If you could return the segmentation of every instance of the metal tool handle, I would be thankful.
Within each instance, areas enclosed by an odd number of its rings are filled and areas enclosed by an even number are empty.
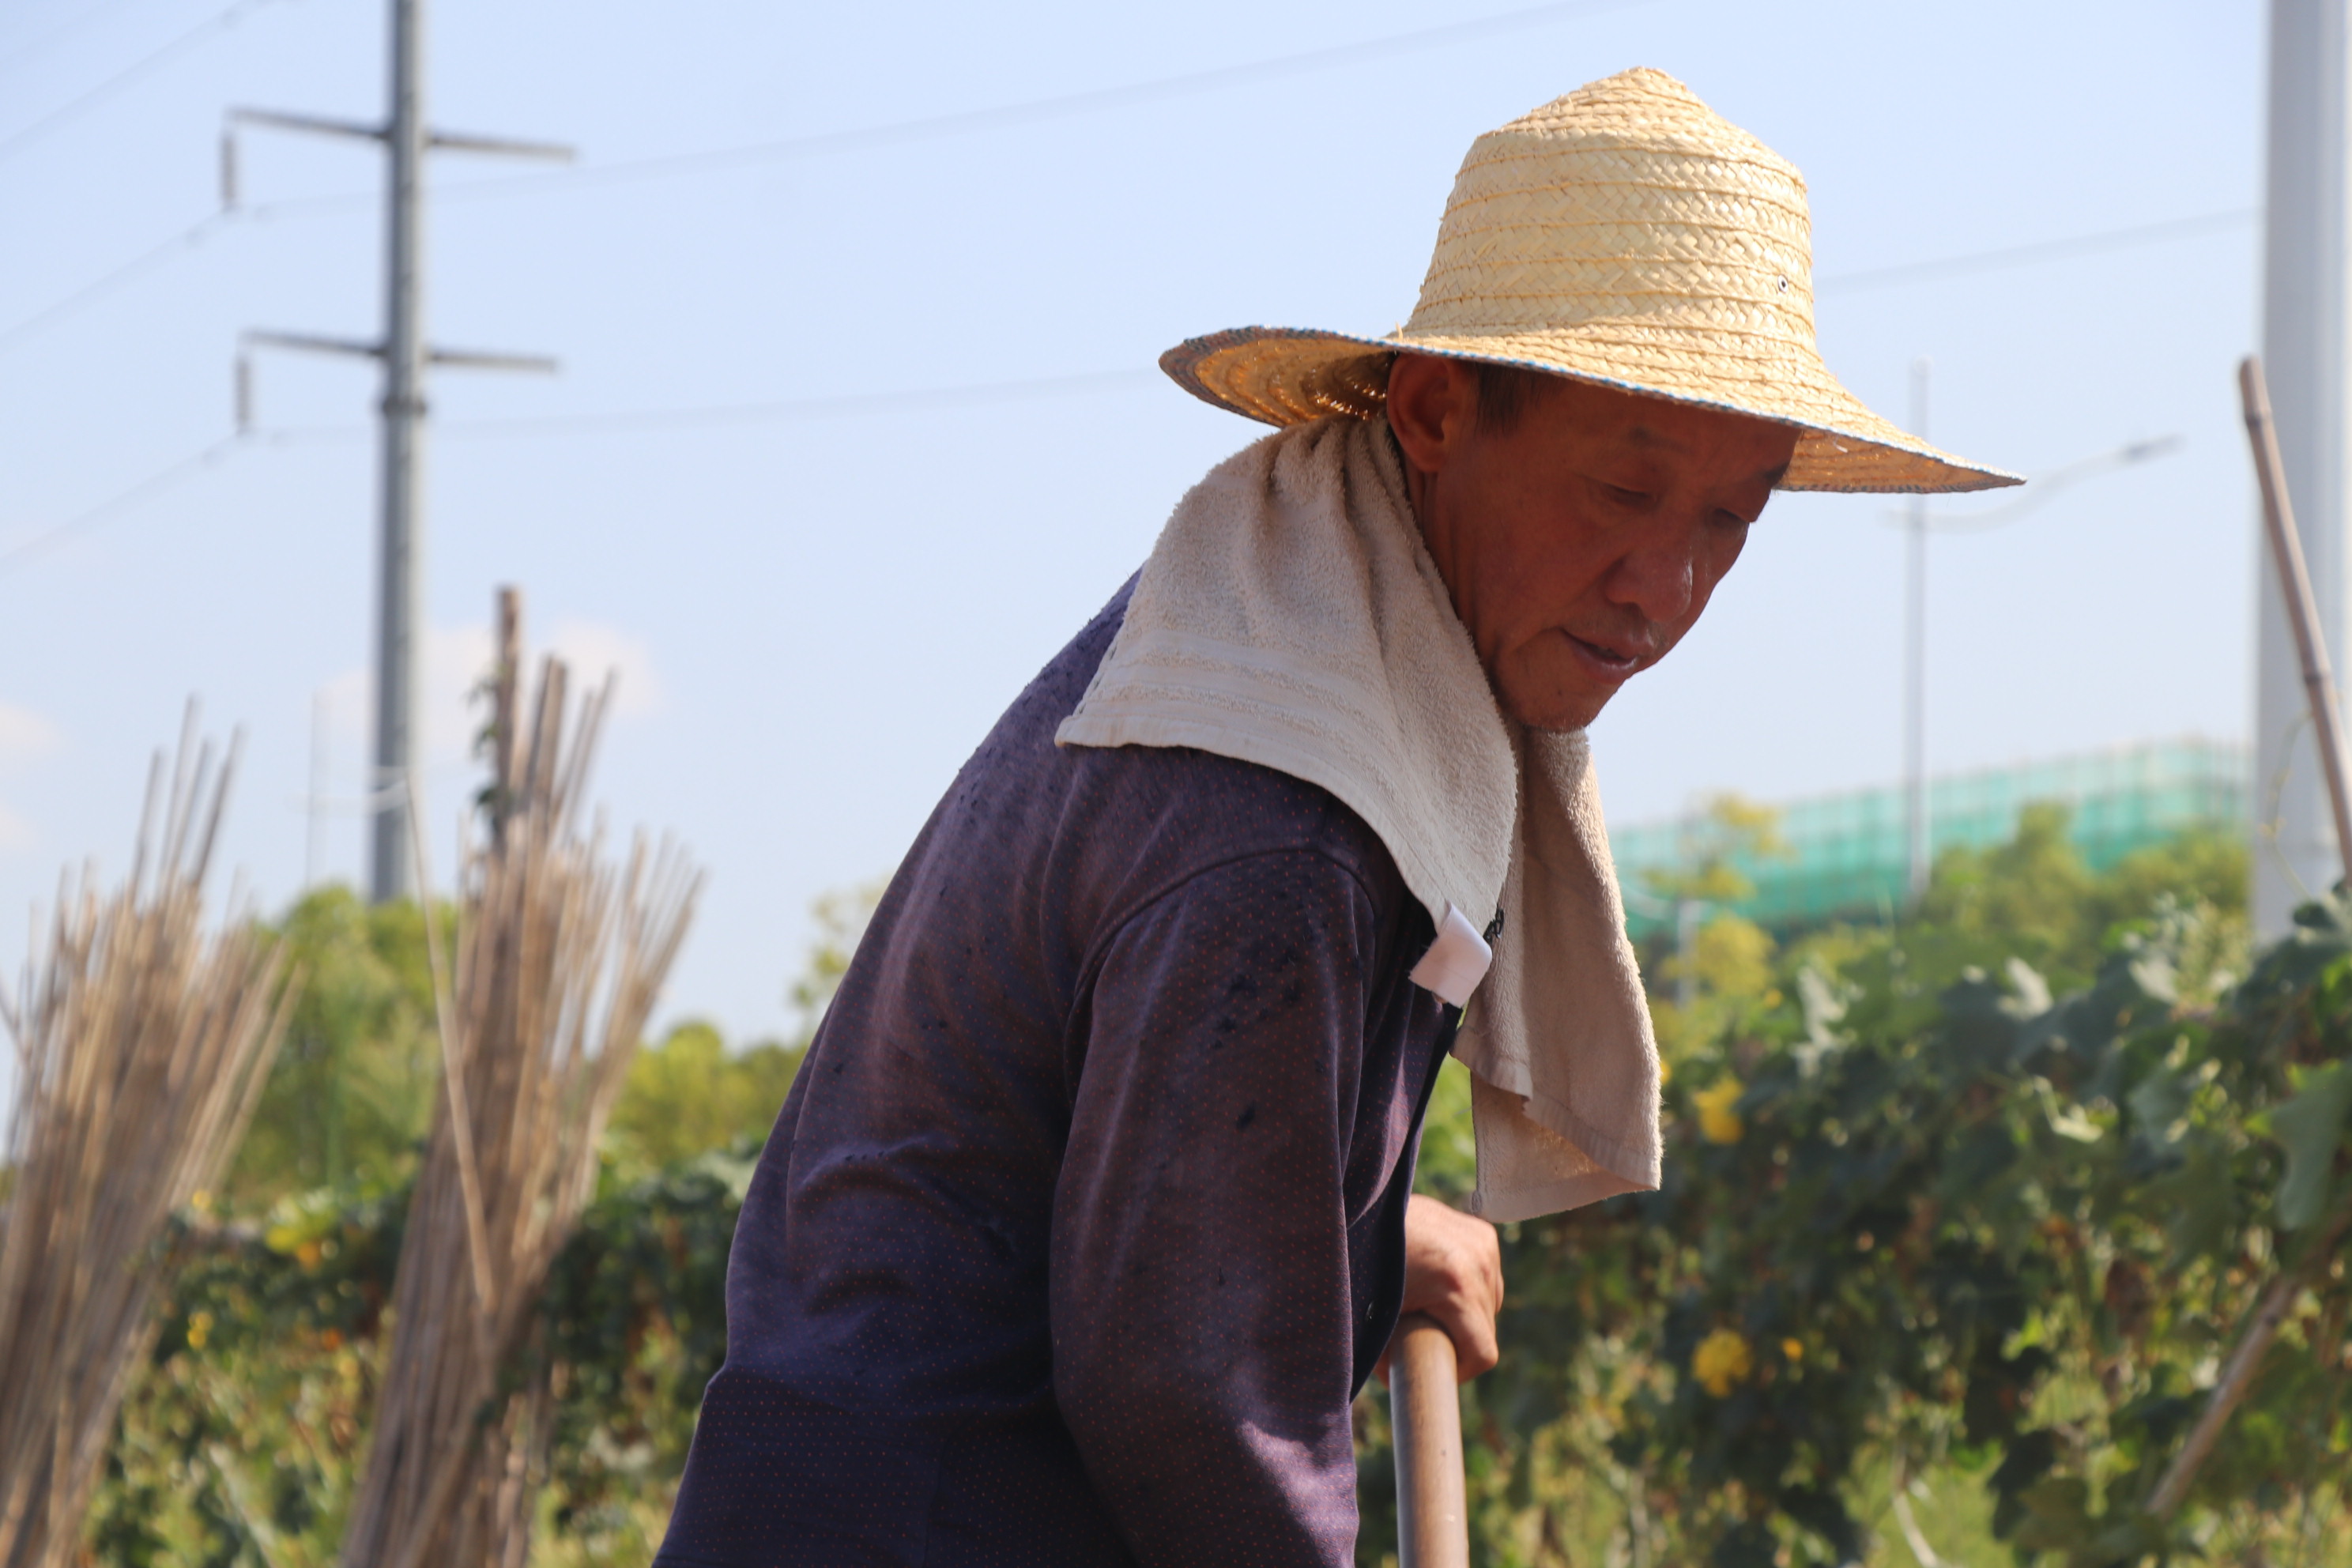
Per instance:
[[[1456,1353],[1451,1338],[1432,1317],[1415,1312],[1401,1320],[1391,1349],[1389,1377],[1397,1480],[1400,1568],[1468,1568],[1469,1560]]]

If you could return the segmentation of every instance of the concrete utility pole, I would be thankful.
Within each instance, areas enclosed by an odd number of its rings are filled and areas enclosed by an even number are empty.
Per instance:
[[[421,542],[417,537],[425,415],[422,249],[424,216],[423,169],[426,135],[423,112],[424,26],[421,0],[393,0],[388,121],[383,133],[387,152],[385,301],[380,445],[381,508],[379,539],[374,742],[370,836],[370,896],[380,904],[411,893],[407,782],[415,756]]]
[[[2352,430],[2346,384],[2352,313],[2351,237],[2352,112],[2347,112],[2347,50],[2352,50],[2352,0],[2272,0],[2271,12],[2263,351],[2287,487],[2299,525],[2326,651],[2338,668],[2347,665],[2346,654],[2347,454]],[[2308,725],[2300,665],[2275,574],[2258,559],[2258,647],[2252,908],[2258,935],[2273,937],[2287,930],[2294,904],[2332,886],[2341,876],[2330,811]]]
[[[1908,905],[1916,906],[1927,892],[1932,869],[1931,832],[1925,758],[1927,560],[1930,520],[1926,495],[1911,496],[1906,517],[1906,610],[1905,696],[1905,785],[1907,862],[1906,893]],[[1927,434],[1930,362],[1924,358],[1913,361],[1910,378],[1909,432],[1924,440]]]
[[[375,671],[375,718],[369,801],[369,889],[375,903],[407,897],[412,890],[406,787],[416,756],[425,381],[428,364],[552,372],[556,362],[541,356],[445,351],[427,348],[424,331],[424,166],[426,151],[443,149],[569,161],[573,152],[556,144],[436,132],[427,128],[425,112],[424,0],[391,0],[389,113],[381,125],[249,109],[231,111],[223,163],[225,204],[236,205],[236,127],[247,124],[376,141],[387,149],[384,333],[380,341],[362,342],[287,332],[247,331],[247,343],[367,356],[383,363]],[[241,419],[249,401],[249,375],[239,367]]]

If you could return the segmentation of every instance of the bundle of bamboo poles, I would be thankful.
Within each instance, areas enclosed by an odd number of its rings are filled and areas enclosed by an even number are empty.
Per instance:
[[[79,1558],[80,1527],[129,1376],[152,1348],[156,1326],[151,1309],[171,1257],[165,1236],[173,1212],[214,1184],[235,1149],[282,1030],[292,986],[279,988],[278,961],[264,933],[243,920],[207,938],[203,928],[203,889],[236,753],[215,770],[211,745],[195,746],[194,711],[171,774],[156,757],[133,868],[127,885],[101,897],[91,871],[63,881],[43,955],[29,959],[16,999],[0,993],[0,1015],[15,1042],[16,1072],[0,1209],[0,1566],[58,1568]]]
[[[451,963],[428,920],[443,1052],[445,1090],[412,1201],[394,1294],[394,1326],[371,1450],[342,1550],[349,1568],[522,1564],[547,1453],[551,1374],[543,1360],[526,1357],[537,1299],[594,1184],[597,1139],[698,898],[701,876],[671,847],[651,853],[641,837],[623,868],[604,858],[601,831],[580,829],[581,793],[612,685],[588,699],[567,736],[565,668],[546,660],[527,734],[499,726],[491,832],[465,857]],[[509,651],[498,696],[501,715],[513,712]],[[420,849],[417,882],[429,889]]]

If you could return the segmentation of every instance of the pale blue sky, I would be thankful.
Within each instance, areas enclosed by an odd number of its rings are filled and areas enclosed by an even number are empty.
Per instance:
[[[1859,395],[1900,419],[1913,356],[1935,362],[1934,437],[1969,457],[2029,471],[2173,432],[2179,455],[2074,489],[2009,529],[1937,542],[1932,591],[1930,761],[1940,771],[2189,731],[2239,738],[2249,727],[2254,542],[2231,370],[2255,338],[2257,227],[2249,216],[2141,245],[1921,279],[1833,282],[1887,268],[2252,208],[2260,197],[2263,7],[2256,4],[1654,0],[1556,9],[1512,26],[946,134],[820,146],[650,178],[621,165],[1174,78],[1515,13],[1515,5],[1201,0],[1181,7],[483,0],[438,5],[431,25],[433,119],[443,127],[576,142],[577,176],[445,154],[431,230],[433,336],[449,345],[556,353],[560,378],[445,374],[436,380],[428,551],[436,858],[446,868],[468,771],[462,706],[497,583],[525,586],[534,636],[625,668],[626,696],[600,776],[615,821],[676,830],[714,874],[665,1012],[714,1016],[736,1037],[779,1029],[816,894],[887,870],[996,713],[1136,565],[1181,489],[1258,428],[1199,405],[1147,371],[1179,338],[1250,321],[1381,331],[1409,313],[1451,175],[1472,136],[1588,79],[1638,63],[1668,69],[1805,171],[1813,200],[1823,351]],[[4,553],[224,436],[237,332],[254,326],[365,337],[378,330],[376,208],[302,200],[374,189],[379,158],[369,146],[248,132],[244,195],[278,216],[227,224],[109,295],[26,332],[13,329],[213,209],[222,110],[238,104],[363,117],[382,112],[383,16],[379,0],[260,0],[88,110],[18,134],[220,13],[219,0],[9,0],[0,39],[0,943],[72,860],[123,866],[149,750],[172,736],[189,692],[250,741],[226,853],[273,910],[302,883],[312,695],[333,692],[333,790],[359,788],[373,517],[371,366],[274,353],[257,365],[258,418],[302,438],[257,443],[31,558]],[[1698,632],[1605,716],[1596,736],[1612,816],[1655,817],[1719,787],[1769,798],[1888,780],[1899,763],[1901,539],[1880,500],[1781,497]],[[1123,371],[1075,392],[811,416],[502,429],[483,422],[771,403]],[[355,876],[362,828],[331,820],[323,869]]]

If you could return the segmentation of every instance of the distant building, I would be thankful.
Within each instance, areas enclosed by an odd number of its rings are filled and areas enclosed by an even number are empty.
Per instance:
[[[2186,738],[1936,778],[1929,784],[1931,849],[2000,845],[2012,837],[2023,805],[2054,800],[2073,806],[2070,837],[2095,870],[2200,825],[2242,831],[2250,820],[2252,750],[2242,744]],[[1729,907],[1761,924],[1782,927],[1834,919],[1888,919],[1902,907],[1907,870],[1904,792],[1893,785],[1799,800],[1779,807],[1785,858],[1735,858],[1734,863],[1756,886],[1754,897]],[[1644,891],[1643,870],[1685,867],[1704,839],[1705,817],[1697,812],[1681,818],[1618,827],[1610,836],[1636,939],[1673,927],[1676,911]]]

